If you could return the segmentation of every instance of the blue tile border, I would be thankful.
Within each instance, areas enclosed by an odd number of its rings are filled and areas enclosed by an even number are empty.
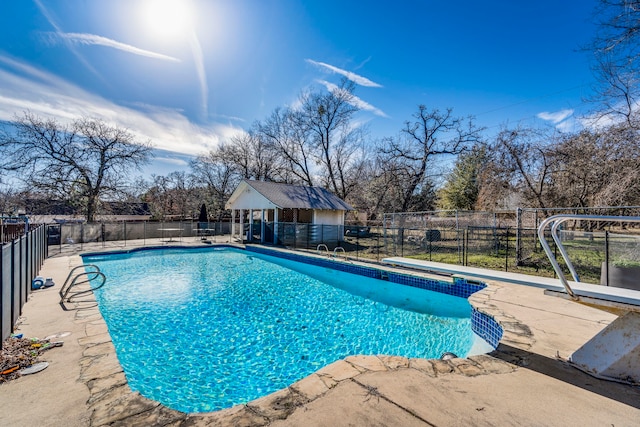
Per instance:
[[[285,259],[337,270],[345,272],[364,276],[377,279],[384,280],[383,271],[374,268],[349,264],[329,259],[312,257],[294,253],[284,252],[261,247],[251,246],[247,246],[245,250],[253,252]]]
[[[452,283],[384,270],[371,267],[353,265],[329,259],[319,258],[300,254],[281,251],[255,246],[247,246],[246,250],[254,252],[333,269],[377,279],[384,280],[403,285],[411,286],[464,298],[468,298],[472,294],[486,288],[486,283],[472,282],[460,277],[454,277]],[[497,348],[504,331],[497,321],[492,317],[472,307],[471,322],[473,332],[489,343],[492,347]]]
[[[400,273],[392,272],[388,272],[389,281],[396,283],[447,294],[463,298],[467,298],[474,293],[486,288],[486,284],[482,283],[471,283],[461,278],[454,278],[453,283],[446,282]]]
[[[471,322],[473,332],[482,338],[494,348],[497,348],[500,341],[503,335],[504,330],[494,318],[486,314],[481,312],[474,307],[472,307]]]

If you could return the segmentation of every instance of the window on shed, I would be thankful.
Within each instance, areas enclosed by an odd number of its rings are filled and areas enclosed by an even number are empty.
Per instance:
[[[279,219],[280,222],[284,222],[291,223],[295,222],[294,217],[294,209],[290,208],[286,208],[281,211],[282,215]]]
[[[298,212],[298,217],[297,222],[300,223],[305,223],[309,224],[312,223],[313,219],[313,210],[311,209],[299,209]]]

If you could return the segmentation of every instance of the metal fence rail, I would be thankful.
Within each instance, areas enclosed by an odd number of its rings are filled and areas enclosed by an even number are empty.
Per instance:
[[[484,215],[458,214],[457,218],[434,218],[425,216],[413,218],[395,216],[395,225],[404,222],[405,226],[392,226],[389,219],[379,225],[319,225],[300,223],[279,223],[254,221],[252,225],[245,221],[242,230],[238,223],[232,236],[230,222],[200,223],[195,221],[157,222],[150,221],[82,224],[57,224],[47,226],[48,255],[70,254],[95,248],[119,248],[204,238],[210,241],[223,242],[241,241],[282,245],[294,249],[315,251],[320,244],[326,245],[331,253],[337,247],[343,247],[347,256],[354,259],[378,261],[383,258],[393,256],[413,257],[430,261],[553,277],[555,272],[538,239],[535,223],[522,212],[496,215]],[[640,251],[640,234],[633,235],[638,229],[622,229],[618,223],[592,225],[588,223],[570,222],[558,234],[566,241],[565,248],[571,252],[573,262],[586,282],[606,284],[607,274],[602,274],[606,267],[618,262],[621,256]],[[568,271],[567,267],[561,260],[561,267]],[[543,216],[537,211],[538,219]]]
[[[169,242],[192,238],[208,238],[212,240],[218,240],[224,235],[228,242],[231,228],[231,222],[208,222],[186,221],[161,222],[155,221],[119,221],[121,222],[48,224],[46,228],[48,257],[65,253],[69,254],[74,253],[98,246],[104,248],[117,248],[135,244],[149,244],[153,242]]]
[[[551,236],[565,263],[574,281],[581,282],[580,275],[573,262],[566,247],[566,241],[574,239],[563,239],[561,233],[561,228],[562,224],[568,221],[590,221],[601,222],[640,223],[640,216],[580,215],[558,214],[543,220],[538,229],[539,240],[557,275],[567,292],[573,299],[578,300],[567,281],[565,274],[558,262],[557,255],[553,253],[545,235],[545,230],[550,224],[551,232]],[[636,239],[629,245],[625,242],[625,246],[630,246],[630,250],[626,255],[624,262],[633,264],[634,268],[640,265],[640,252],[638,250],[640,239]],[[605,236],[605,252],[604,250],[605,261],[603,264],[603,273],[601,277],[605,276],[605,285],[609,286],[609,261],[610,255],[609,246],[610,242],[608,232]],[[633,281],[629,287],[633,289],[640,289],[640,283],[638,283],[638,272],[635,272]]]
[[[293,249],[316,251],[319,244],[325,244],[330,252],[341,246],[352,259],[380,261],[384,257],[401,256],[437,262],[552,277],[556,275],[554,269],[538,239],[537,228],[525,228],[472,226],[457,229],[448,226],[443,228],[421,228],[369,226],[322,226],[306,224],[279,224],[278,243]],[[574,230],[562,230],[559,234],[566,242],[565,247],[571,254],[573,263],[585,281],[607,285],[606,272],[613,263],[619,263],[622,254],[629,258],[631,252],[640,257],[640,236],[614,233],[607,231],[583,231],[578,228]],[[567,265],[562,262],[560,267],[568,271]],[[259,236],[254,236],[254,242],[259,241]]]
[[[0,319],[1,341],[9,337],[31,292],[31,282],[37,275],[46,257],[46,239],[44,226],[39,226],[7,244],[2,245],[0,268]]]

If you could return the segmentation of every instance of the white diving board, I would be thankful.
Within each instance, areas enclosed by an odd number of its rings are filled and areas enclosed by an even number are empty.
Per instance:
[[[456,276],[485,280],[492,280],[542,288],[546,290],[549,295],[564,297],[569,297],[559,279],[525,274],[499,271],[474,267],[461,266],[402,257],[388,257],[380,261],[384,264]],[[584,302],[590,305],[597,305],[600,301],[604,307],[614,308],[629,311],[640,311],[640,291],[609,286],[598,285],[581,282],[569,281],[571,288],[577,296],[584,298]]]

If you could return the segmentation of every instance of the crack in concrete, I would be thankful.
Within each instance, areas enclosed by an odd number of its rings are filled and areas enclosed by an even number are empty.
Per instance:
[[[431,427],[437,427],[437,425],[430,422],[414,412],[414,411],[404,407],[387,397],[385,395],[378,391],[377,387],[366,385],[354,378],[350,380],[367,391],[367,397],[366,401],[373,396],[377,397],[378,399],[382,399],[391,404],[402,410],[426,424]]]

